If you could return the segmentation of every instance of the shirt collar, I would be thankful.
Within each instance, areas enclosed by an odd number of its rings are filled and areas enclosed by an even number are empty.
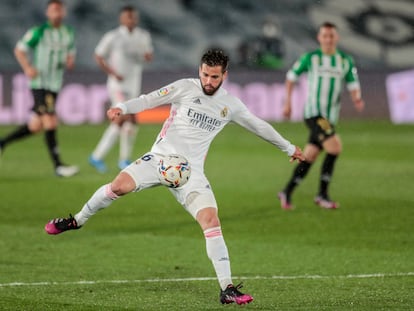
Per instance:
[[[130,34],[134,32],[135,31],[135,27],[132,31],[133,32],[129,32],[128,28],[126,26],[122,25],[120,25],[119,28],[122,34]]]

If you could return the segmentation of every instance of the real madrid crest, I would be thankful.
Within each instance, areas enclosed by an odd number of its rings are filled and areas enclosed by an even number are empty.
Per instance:
[[[228,110],[226,106],[225,109],[224,107],[220,114],[221,116],[221,117],[225,118],[227,116],[228,112]]]

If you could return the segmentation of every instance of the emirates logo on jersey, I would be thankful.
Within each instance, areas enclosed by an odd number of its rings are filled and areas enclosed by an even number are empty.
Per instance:
[[[187,113],[187,115],[190,119],[190,124],[196,127],[203,129],[203,130],[211,132],[216,130],[222,126],[222,122],[219,120],[215,118],[210,116],[203,112],[199,112],[195,110],[190,108]]]

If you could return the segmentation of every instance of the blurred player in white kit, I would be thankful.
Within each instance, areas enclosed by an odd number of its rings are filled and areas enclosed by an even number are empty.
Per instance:
[[[122,7],[119,18],[120,23],[119,27],[108,32],[102,37],[95,50],[95,58],[99,66],[108,76],[107,83],[107,87],[112,105],[136,97],[141,94],[142,76],[143,67],[145,63],[152,61],[153,55],[153,47],[150,33],[142,28],[137,27],[139,20],[139,12],[132,6],[127,6]],[[137,132],[137,127],[135,115],[127,115],[111,122],[101,138],[95,149],[89,157],[89,163],[101,173],[105,173],[107,169],[104,159],[115,143],[120,139],[120,145],[118,166],[121,170],[131,163],[131,155]]]

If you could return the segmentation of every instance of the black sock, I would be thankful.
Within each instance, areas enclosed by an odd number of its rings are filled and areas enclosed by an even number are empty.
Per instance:
[[[18,128],[3,139],[1,141],[3,147],[11,142],[28,136],[32,134],[27,125],[27,124],[24,125]]]
[[[290,196],[294,189],[302,180],[307,174],[312,164],[312,163],[304,161],[297,165],[290,180],[286,186],[284,190],[289,201],[290,197]]]
[[[328,198],[328,187],[332,177],[335,162],[338,156],[339,155],[334,155],[328,153],[325,158],[322,166],[320,180],[320,186],[319,195],[325,198]]]
[[[58,148],[56,137],[56,131],[57,130],[54,129],[50,130],[46,130],[45,133],[45,138],[49,153],[51,157],[55,167],[62,165]]]

